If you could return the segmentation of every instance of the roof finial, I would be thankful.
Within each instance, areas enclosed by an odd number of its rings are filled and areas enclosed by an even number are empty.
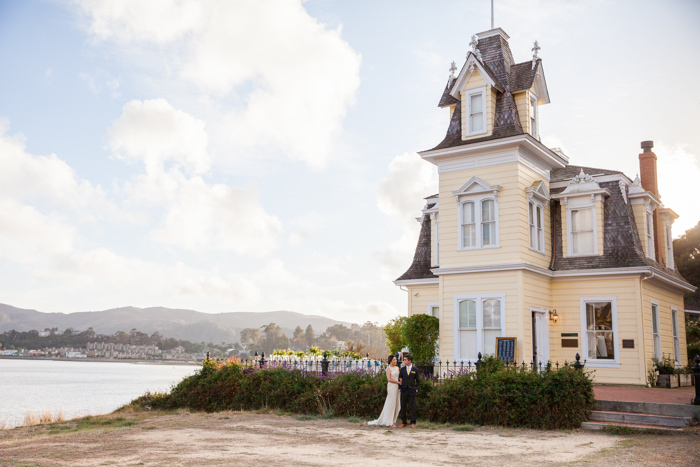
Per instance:
[[[456,73],[457,69],[455,61],[452,61],[449,71],[450,71],[450,75],[449,78],[452,79],[456,78]]]
[[[536,41],[535,39],[533,48],[531,49],[534,53],[533,52],[532,65],[532,69],[534,69],[536,65],[537,60],[539,59],[538,54],[538,53],[541,48],[537,40]]]
[[[478,42],[478,38],[476,34],[475,34],[471,36],[471,41],[469,44],[471,48],[472,46],[472,52],[480,61],[482,60],[480,52],[477,48]]]

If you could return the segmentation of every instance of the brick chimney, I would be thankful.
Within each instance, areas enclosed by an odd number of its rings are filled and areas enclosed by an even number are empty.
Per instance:
[[[657,179],[657,157],[652,150],[653,146],[653,141],[644,141],[640,143],[643,151],[639,156],[640,170],[640,176],[642,188],[647,191],[652,193],[659,200],[658,182]],[[660,265],[662,263],[659,241],[659,230],[658,205],[653,213],[653,221],[655,258]]]

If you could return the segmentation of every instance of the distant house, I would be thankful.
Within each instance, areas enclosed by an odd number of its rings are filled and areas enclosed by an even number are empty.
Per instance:
[[[472,48],[458,74],[454,65],[438,106],[449,109],[450,120],[445,139],[435,147],[419,153],[424,160],[438,167],[439,193],[428,196],[420,217],[421,229],[412,265],[394,283],[408,289],[408,314],[427,313],[440,318],[439,354],[442,361],[474,362],[479,354],[495,355],[498,337],[515,337],[518,360],[537,363],[573,361],[577,352],[595,372],[596,382],[644,385],[654,357],[671,356],[678,366],[687,364],[683,294],[696,289],[678,273],[673,260],[672,226],[677,214],[661,202],[657,184],[656,159],[651,141],[642,142],[643,153],[639,154],[640,176],[632,180],[620,171],[572,165],[560,150],[547,148],[540,140],[539,108],[551,102],[537,43],[533,59],[516,64],[509,47],[509,37],[500,27],[473,36]]]
[[[43,330],[45,331],[39,331],[38,334],[39,337],[47,337],[51,335],[51,332],[47,330]]]

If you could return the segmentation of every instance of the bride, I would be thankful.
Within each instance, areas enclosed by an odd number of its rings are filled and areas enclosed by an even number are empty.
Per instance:
[[[388,383],[387,386],[387,397],[382,411],[378,419],[368,422],[369,425],[390,426],[394,427],[400,412],[399,382],[399,368],[394,354],[388,357],[388,366],[386,371]]]

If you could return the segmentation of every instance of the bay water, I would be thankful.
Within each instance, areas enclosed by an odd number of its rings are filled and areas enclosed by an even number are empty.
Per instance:
[[[61,411],[66,419],[90,415],[108,414],[148,391],[155,392],[168,391],[172,385],[193,374],[201,366],[191,365],[158,364],[142,363],[13,359],[0,359],[0,427],[9,428],[23,424],[28,411],[37,415],[46,412],[57,414]]]

